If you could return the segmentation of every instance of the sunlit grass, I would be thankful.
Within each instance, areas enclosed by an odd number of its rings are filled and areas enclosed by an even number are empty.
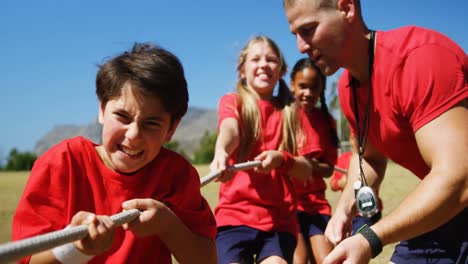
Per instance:
[[[0,172],[0,204],[1,202],[0,211],[0,243],[11,240],[11,226],[12,218],[18,202],[23,191],[26,182],[30,172]]]

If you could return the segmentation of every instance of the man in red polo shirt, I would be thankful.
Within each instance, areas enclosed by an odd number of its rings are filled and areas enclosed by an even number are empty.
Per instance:
[[[315,60],[317,66],[327,75],[332,75],[342,66],[345,70],[339,84],[339,94],[342,108],[354,132],[359,138],[359,153],[355,153],[351,159],[349,180],[325,233],[329,240],[338,244],[323,263],[366,263],[381,252],[383,246],[400,241],[390,261],[400,263],[425,263],[436,260],[440,263],[466,263],[468,254],[467,208],[468,202],[468,59],[464,51],[450,39],[438,32],[413,26],[387,31],[370,31],[363,20],[359,0],[283,0],[291,31],[297,38],[298,49]],[[355,190],[360,190],[360,183],[375,188],[382,181],[388,158],[408,169],[420,178],[421,182],[406,198],[397,209],[384,217],[371,228],[366,227],[357,235],[348,237],[351,221],[356,211]]]

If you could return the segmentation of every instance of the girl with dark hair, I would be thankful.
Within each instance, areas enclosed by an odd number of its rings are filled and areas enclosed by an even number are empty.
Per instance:
[[[330,177],[333,171],[333,166],[337,159],[337,154],[338,140],[336,132],[336,125],[333,118],[329,113],[325,100],[326,77],[320,72],[311,60],[306,57],[297,61],[291,72],[291,89],[295,97],[297,104],[304,109],[311,125],[318,134],[321,150],[313,154],[314,169],[312,172],[312,177],[313,181],[305,181],[297,179],[293,179],[294,189],[297,201],[297,217],[300,229],[298,236],[298,243],[295,252],[294,259],[294,263],[308,263],[309,259],[314,259],[316,263],[321,263],[326,255],[332,250],[333,246],[324,236],[324,232],[331,215],[331,208],[325,196],[325,191],[327,186],[323,178]]]

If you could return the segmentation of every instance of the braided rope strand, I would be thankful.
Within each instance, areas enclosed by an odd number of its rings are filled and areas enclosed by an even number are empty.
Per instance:
[[[236,171],[241,170],[245,170],[260,166],[262,161],[258,160],[253,160],[255,161],[250,161],[242,163],[235,164],[227,169],[230,169]],[[221,171],[217,170],[215,170],[209,174],[201,179],[201,182],[200,187],[203,187],[217,178],[221,176]]]
[[[333,169],[336,171],[344,174],[347,175],[348,171],[345,169],[335,166],[334,167]]]
[[[88,235],[88,227],[85,225],[79,225],[37,236],[13,242],[8,243],[4,245],[0,245],[0,260],[7,262],[16,260],[60,245],[82,239]],[[135,209],[131,209],[112,216],[110,217],[118,227],[119,226],[132,221],[137,218],[140,214],[139,210]]]

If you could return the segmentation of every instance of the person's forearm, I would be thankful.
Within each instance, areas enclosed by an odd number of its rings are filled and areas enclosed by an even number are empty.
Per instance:
[[[239,132],[235,125],[236,123],[231,122],[230,120],[227,120],[222,123],[219,131],[218,138],[216,142],[215,151],[220,151],[225,152],[228,156],[232,154],[237,147],[238,147],[240,138]]]
[[[466,208],[466,201],[463,201],[463,197],[466,196],[466,177],[449,175],[445,172],[431,172],[417,187],[414,191],[410,193],[404,201],[392,212],[387,216],[380,220],[376,225],[372,227],[382,241],[383,245],[412,238],[432,230],[444,224]]]
[[[37,263],[48,264],[58,264],[60,263],[56,258],[52,252],[52,250],[47,250],[31,256],[31,258],[29,262],[31,264]]]
[[[355,215],[356,212],[354,183],[359,179],[360,181],[359,164],[359,157],[357,153],[353,153],[351,157],[347,175],[346,178],[346,183],[342,194],[337,205],[337,210],[342,210],[348,215]],[[372,159],[374,158],[367,157],[367,159],[363,159],[363,164],[362,166],[364,171],[365,179],[368,185],[377,190],[383,178],[386,168],[386,159],[380,157]]]
[[[215,153],[219,152],[220,153],[224,153],[228,156],[230,156],[234,151],[237,147],[239,143],[239,140],[236,138],[231,138],[226,137],[222,138],[216,142],[215,151]]]
[[[305,181],[311,180],[311,176],[317,176],[326,178],[331,176],[333,172],[333,166],[327,163],[323,162],[319,162],[318,160],[309,158],[304,156],[297,156],[293,158],[295,161],[293,166],[288,173],[288,175]]]
[[[325,162],[321,162],[315,159],[312,159],[312,163],[313,167],[314,175],[318,175],[323,178],[328,178],[332,175],[334,171],[333,166]]]
[[[297,178],[304,181],[308,181],[312,179],[311,178],[313,171],[313,165],[311,161],[305,157],[301,156],[295,156],[294,159],[294,164],[291,168],[287,173],[288,176]]]
[[[159,238],[163,241],[179,263],[183,264],[186,263],[209,263],[216,264],[217,262],[215,242],[211,239],[194,234],[171,210],[167,211],[170,221],[167,221],[168,225],[166,228],[157,234]]]

